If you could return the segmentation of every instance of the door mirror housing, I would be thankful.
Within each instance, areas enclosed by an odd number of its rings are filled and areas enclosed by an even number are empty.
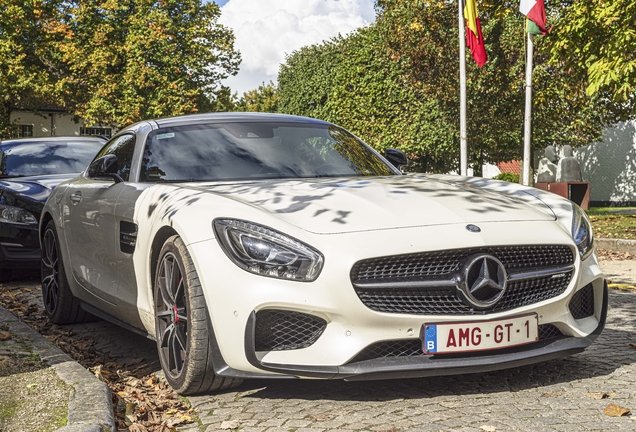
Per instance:
[[[393,148],[387,148],[385,152],[385,158],[394,166],[399,169],[403,165],[408,165],[408,160],[404,152],[400,150]]]
[[[93,161],[89,166],[87,172],[87,176],[90,178],[108,178],[113,179],[115,183],[124,182],[120,175],[117,173],[118,169],[117,156],[113,154],[107,154]]]

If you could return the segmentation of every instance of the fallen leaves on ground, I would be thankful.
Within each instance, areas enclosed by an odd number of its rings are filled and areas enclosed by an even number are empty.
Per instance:
[[[11,339],[12,337],[10,333],[8,332],[0,332],[0,341],[6,341]]]
[[[608,288],[613,289],[625,291],[636,291],[636,286],[630,284],[614,283],[610,283],[612,282],[608,283]]]
[[[636,255],[629,252],[622,252],[616,251],[609,249],[602,249],[596,248],[597,255],[600,259],[613,260],[636,260]]]
[[[143,359],[128,360],[125,364],[95,349],[96,341],[76,335],[70,329],[52,324],[38,305],[30,303],[27,295],[30,291],[11,286],[0,285],[0,304],[56,345],[110,387],[111,391],[118,431],[141,432],[174,432],[177,426],[194,422],[192,415],[193,411],[187,402],[179,397],[163,378],[149,373]]]
[[[483,425],[485,426],[481,426],[480,429],[486,432],[495,432],[496,430],[497,429],[493,426],[487,425]]]
[[[595,399],[604,399],[616,396],[616,394],[612,393],[611,394],[606,392],[591,392],[586,394],[587,397]]]
[[[610,403],[604,410],[604,414],[608,416],[615,417],[619,417],[628,415],[631,411],[629,409]]]
[[[627,345],[631,348],[636,349],[636,344],[632,343],[630,343]]]

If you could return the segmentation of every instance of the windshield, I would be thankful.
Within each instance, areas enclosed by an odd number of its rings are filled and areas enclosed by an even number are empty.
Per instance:
[[[318,125],[306,123],[264,123],[246,122],[242,123],[210,124],[164,128],[152,132],[147,139],[141,170],[140,181],[145,182],[168,181],[200,181],[287,178],[302,178],[352,176],[382,176],[396,174],[369,147],[341,128],[331,125]]]
[[[4,144],[0,149],[0,178],[18,177],[53,174],[61,174],[78,173],[84,170],[104,143],[98,140],[90,141],[31,141]]]

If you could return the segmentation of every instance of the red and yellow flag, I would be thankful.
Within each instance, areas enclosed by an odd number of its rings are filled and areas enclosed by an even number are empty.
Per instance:
[[[465,0],[464,15],[466,26],[466,43],[474,60],[475,60],[479,67],[483,67],[487,60],[487,56],[479,18],[477,13],[476,0]]]

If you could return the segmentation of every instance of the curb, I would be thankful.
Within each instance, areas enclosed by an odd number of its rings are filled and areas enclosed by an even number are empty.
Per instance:
[[[110,432],[116,430],[111,400],[111,392],[107,385],[92,374],[51,342],[22,322],[7,310],[0,305],[0,322],[9,325],[9,331],[22,339],[43,362],[54,369],[59,378],[71,387],[68,405],[68,418],[67,425],[61,428],[56,432]]]
[[[618,252],[628,252],[632,254],[636,254],[636,240],[613,239],[605,238],[596,238],[594,241],[597,248],[601,249],[612,250]]]

